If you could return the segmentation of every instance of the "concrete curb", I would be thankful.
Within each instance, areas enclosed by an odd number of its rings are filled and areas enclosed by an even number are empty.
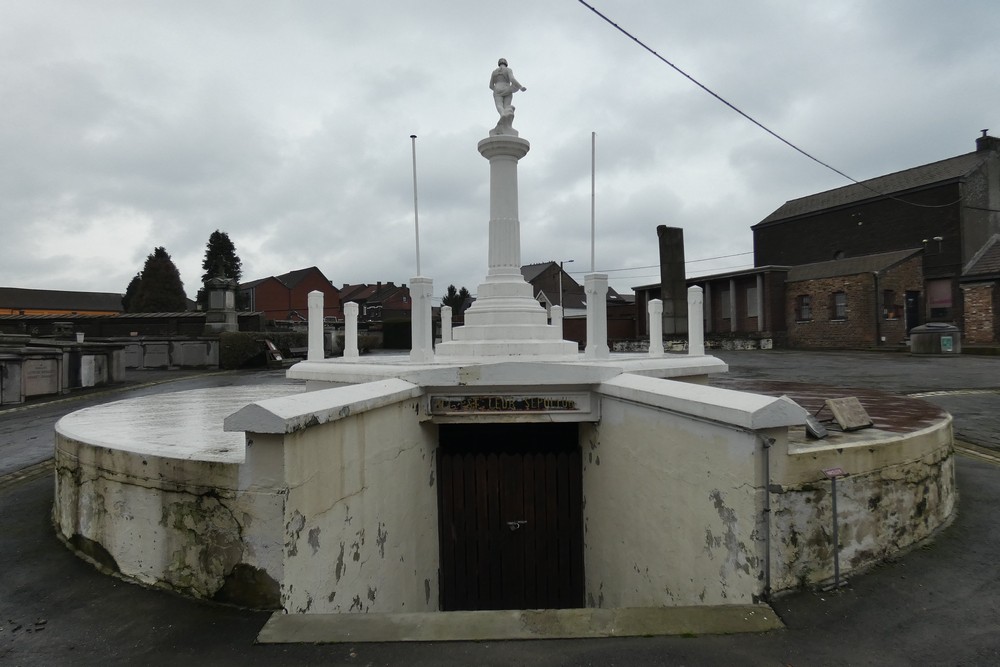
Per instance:
[[[258,635],[257,643],[344,643],[395,642],[483,641],[665,636],[686,636],[768,632],[786,627],[772,608],[764,604],[751,605],[732,605],[641,608],[471,611],[369,614],[273,614]]]

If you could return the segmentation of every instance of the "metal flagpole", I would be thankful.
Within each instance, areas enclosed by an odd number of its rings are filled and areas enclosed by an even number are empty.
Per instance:
[[[592,181],[591,204],[591,273],[596,272],[595,255],[595,195],[596,151],[596,132],[592,132]]]
[[[416,259],[416,275],[421,276],[420,254],[419,241],[419,227],[418,216],[417,193],[416,158],[415,140],[417,138],[415,134],[410,136],[412,147],[413,177],[414,218],[415,222],[415,237]]]

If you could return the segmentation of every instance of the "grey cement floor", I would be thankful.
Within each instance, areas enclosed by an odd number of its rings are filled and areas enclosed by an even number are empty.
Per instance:
[[[954,522],[932,542],[851,580],[849,587],[829,593],[805,591],[781,597],[772,604],[787,629],[748,634],[596,639],[426,643],[254,644],[269,615],[192,601],[104,576],[73,555],[56,539],[50,523],[52,482],[44,461],[51,456],[51,427],[58,415],[98,399],[83,396],[60,404],[0,412],[0,506],[0,665],[236,664],[461,665],[1000,665],[1000,523],[997,519],[1000,466],[960,455],[956,463],[961,502]],[[896,393],[948,392],[925,400],[951,402],[958,432],[963,428],[985,448],[1000,429],[995,392],[971,393],[956,390],[1000,389],[1000,358],[918,359],[897,354],[769,352],[719,353],[736,376],[879,388]],[[135,386],[129,391],[152,392],[224,383],[284,382],[279,373],[204,375],[168,385]],[[131,393],[99,396],[104,401]]]

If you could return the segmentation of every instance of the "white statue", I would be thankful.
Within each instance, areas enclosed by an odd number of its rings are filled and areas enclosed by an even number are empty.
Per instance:
[[[499,58],[498,66],[491,74],[489,86],[493,93],[495,103],[500,119],[495,128],[489,133],[493,135],[510,134],[516,137],[518,133],[512,127],[515,109],[512,105],[513,93],[527,90],[515,78],[505,58]]]

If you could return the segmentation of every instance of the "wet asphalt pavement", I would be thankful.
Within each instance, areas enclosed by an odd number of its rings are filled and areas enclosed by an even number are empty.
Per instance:
[[[131,386],[0,412],[0,665],[178,665],[312,664],[383,665],[998,665],[1000,654],[1000,465],[963,456],[956,457],[960,505],[954,521],[934,541],[852,579],[849,587],[833,592],[803,591],[779,598],[773,605],[788,629],[755,635],[428,644],[254,645],[254,638],[269,614],[197,602],[104,576],[66,550],[51,527],[52,477],[45,464],[52,451],[52,427],[60,415],[98,402],[151,393],[212,386],[285,382],[281,372],[198,374],[174,381],[178,374],[130,375]],[[892,393],[917,394],[953,413],[957,438],[1000,453],[1000,357],[910,357],[900,353],[715,352],[730,365],[730,377],[880,389]],[[726,386],[724,376],[712,383]]]

